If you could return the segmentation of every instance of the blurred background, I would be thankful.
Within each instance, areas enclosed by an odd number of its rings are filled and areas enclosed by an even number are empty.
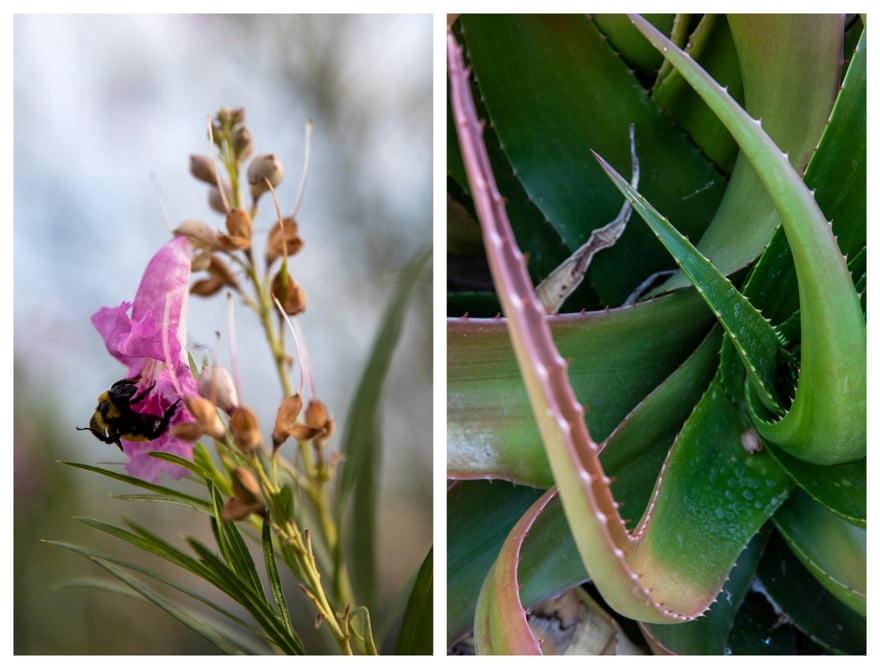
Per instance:
[[[431,16],[226,16],[18,15],[14,17],[14,653],[209,653],[214,648],[149,604],[121,595],[87,588],[57,587],[69,579],[104,577],[104,572],[78,556],[40,541],[51,539],[86,545],[157,567],[154,561],[77,522],[76,515],[114,522],[130,517],[170,540],[188,534],[209,539],[205,518],[180,509],[114,499],[131,488],[58,463],[58,459],[94,463],[121,461],[118,452],[73,427],[87,425],[99,394],[122,376],[123,367],[108,356],[88,317],[99,308],[133,299],[145,263],[169,237],[151,177],[156,176],[172,223],[197,218],[218,229],[223,222],[207,205],[207,189],[188,174],[189,154],[209,152],[205,118],[222,107],[245,107],[256,153],[273,152],[284,162],[286,176],[278,194],[283,212],[292,210],[301,174],[306,121],[314,122],[311,165],[298,223],[306,246],[292,261],[291,274],[307,293],[308,309],[299,319],[309,347],[318,392],[337,420],[337,439],[401,268],[432,241],[432,43]],[[385,389],[379,567],[384,607],[395,604],[432,543],[432,348],[430,275],[417,287]],[[253,313],[236,305],[235,317],[244,401],[256,410],[268,437],[281,391]],[[224,297],[189,301],[188,344],[215,347],[215,332],[221,332],[219,363],[229,365],[229,336]],[[275,216],[264,199],[254,234],[266,233]]]

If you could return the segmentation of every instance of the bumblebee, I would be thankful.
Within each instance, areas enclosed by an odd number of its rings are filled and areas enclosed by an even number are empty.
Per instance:
[[[97,438],[107,444],[115,443],[122,451],[121,439],[132,441],[152,441],[166,432],[179,404],[179,400],[175,401],[161,416],[136,411],[133,407],[145,397],[155,386],[155,382],[138,394],[137,378],[123,379],[114,383],[109,390],[98,396],[98,404],[87,428],[77,427],[77,430],[88,430]]]

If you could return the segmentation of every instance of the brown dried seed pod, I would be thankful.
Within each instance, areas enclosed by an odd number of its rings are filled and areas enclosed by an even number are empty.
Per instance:
[[[289,274],[285,273],[286,281],[282,279],[283,272],[279,271],[273,278],[271,287],[272,293],[281,303],[286,314],[293,316],[305,311],[306,305],[306,297],[303,289],[293,281]]]
[[[258,481],[251,471],[242,467],[236,467],[232,474],[233,492],[234,496],[226,501],[221,512],[221,520],[242,520],[246,518],[252,513],[262,512],[265,507],[264,499]]]
[[[291,216],[284,218],[282,222],[276,222],[269,232],[266,247],[266,263],[269,267],[274,261],[283,256],[286,250],[287,255],[291,256],[299,252],[304,244],[304,242],[298,234],[298,222]]]
[[[262,442],[258,421],[255,413],[246,407],[240,407],[233,411],[230,417],[229,428],[235,443],[243,452],[248,453],[253,451],[259,448]]]
[[[275,424],[272,435],[273,441],[273,446],[276,450],[291,434],[302,408],[303,401],[301,397],[298,393],[284,398],[279,406],[276,416]]]

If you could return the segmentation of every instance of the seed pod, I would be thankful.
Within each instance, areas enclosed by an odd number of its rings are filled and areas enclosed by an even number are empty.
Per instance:
[[[225,427],[217,414],[216,407],[209,400],[199,397],[187,397],[185,401],[188,412],[193,416],[193,421],[178,424],[171,429],[173,435],[185,440],[194,441],[206,435],[216,439],[222,439],[226,432]]]
[[[244,453],[249,453],[259,448],[262,442],[258,421],[255,413],[251,410],[245,407],[238,407],[231,415],[229,424],[229,428],[235,443]]]
[[[251,162],[247,171],[248,182],[250,185],[251,196],[255,202],[264,192],[268,191],[267,180],[274,189],[282,182],[284,174],[283,166],[280,160],[273,154],[262,154],[255,157]]]
[[[238,208],[234,208],[229,211],[226,218],[226,225],[228,234],[218,233],[217,237],[220,247],[227,251],[241,250],[250,247],[251,243],[252,229],[252,223],[249,214],[244,209]]]
[[[200,155],[190,155],[190,172],[196,179],[210,185],[217,185],[218,178],[214,163],[208,156]]]
[[[263,511],[265,507],[264,499],[258,482],[251,471],[243,467],[236,467],[232,474],[233,492],[234,496],[225,502],[221,514],[221,520],[242,520],[246,518],[252,513],[258,513]]]
[[[266,265],[269,266],[276,260],[284,255],[285,251],[288,256],[296,254],[302,247],[304,243],[302,239],[298,234],[298,225],[295,219],[292,216],[284,218],[282,222],[276,222],[269,232],[266,247]]]
[[[243,125],[236,128],[233,133],[232,140],[232,147],[236,160],[239,165],[243,163],[252,155],[254,149],[252,136],[250,131]]]
[[[279,406],[274,427],[272,436],[273,440],[273,447],[276,451],[285,440],[293,434],[294,427],[302,409],[303,402],[301,397],[298,393],[284,398]]]
[[[293,316],[305,311],[306,305],[306,299],[304,290],[293,281],[289,274],[279,271],[273,279],[271,288],[273,294],[281,303],[286,314]],[[282,274],[285,274],[286,281],[283,281]]]

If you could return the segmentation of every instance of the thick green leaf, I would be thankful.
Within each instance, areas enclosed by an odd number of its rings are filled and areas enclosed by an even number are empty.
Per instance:
[[[851,524],[821,506],[804,493],[798,491],[774,517],[774,523],[789,546],[812,575],[835,597],[861,615],[866,615],[867,580],[866,547],[866,530]]]
[[[336,518],[339,525],[348,528],[346,545],[351,559],[350,564],[353,581],[359,600],[371,608],[374,603],[376,587],[375,548],[376,501],[381,460],[381,415],[380,404],[381,392],[403,325],[407,304],[421,273],[427,269],[432,257],[432,251],[430,247],[418,255],[403,271],[385,315],[347,417],[341,450],[345,459],[340,476]],[[343,516],[347,508],[353,514],[349,524],[343,525]],[[335,555],[336,564],[333,572],[338,574],[343,556]]]
[[[502,478],[548,488],[553,482],[509,339],[506,322],[500,319],[451,319],[447,321],[447,464],[449,475],[458,478]],[[593,438],[604,439],[639,401],[667,377],[703,337],[713,318],[696,293],[690,292],[624,308],[592,313],[562,315],[548,318],[560,355],[569,361],[568,375],[574,391],[587,409],[585,419]]]
[[[804,168],[816,145],[826,122],[839,85],[842,41],[842,20],[840,15],[781,14],[777,15],[756,14],[752,15],[728,15],[727,20],[730,26],[742,77],[745,108],[751,117],[762,120],[762,127],[788,155],[798,174]],[[726,275],[748,265],[760,255],[780,221],[776,204],[747,156],[740,152],[723,199],[705,233],[699,240],[698,247]],[[670,290],[687,285],[687,279],[678,274],[657,290]],[[645,191],[649,199],[676,222],[680,218]],[[716,109],[712,109],[731,134],[736,136]],[[681,232],[691,234],[678,223]],[[621,164],[612,155],[611,162]]]
[[[478,654],[541,655],[540,644],[531,631],[519,595],[519,582],[517,576],[517,569],[520,559],[520,548],[535,519],[555,496],[557,491],[551,490],[538,499],[513,527],[484,581],[476,606],[474,629],[475,646]]]
[[[778,534],[774,533],[767,546],[759,573],[761,584],[777,610],[784,611],[786,618],[818,643],[831,651],[865,655],[867,626],[865,617],[858,614],[830,595],[827,589],[820,585],[793,554]]]
[[[431,655],[433,650],[433,549],[430,549],[422,564],[412,587],[395,647],[395,654],[402,655]]]
[[[462,16],[463,37],[490,123],[522,187],[571,252],[586,241],[591,231],[614,219],[620,207],[620,197],[601,180],[601,172],[587,159],[590,147],[618,163],[629,159],[626,129],[632,121],[641,130],[639,154],[645,164],[658,166],[642,172],[642,191],[680,223],[685,232],[698,237],[712,216],[724,188],[724,180],[676,127],[652,105],[646,91],[612,49],[588,16],[490,16]],[[626,231],[615,247],[593,262],[588,278],[605,304],[618,305],[649,275],[670,265],[656,241],[637,227]],[[517,229],[517,236],[527,251],[532,252]]]
[[[775,329],[712,263],[700,253],[690,241],[674,228],[668,219],[661,214],[602,158],[594,153],[601,166],[670,253],[691,281],[724,328],[747,370],[756,392],[766,407],[776,415],[782,410],[776,396],[774,380],[783,344]]]
[[[676,67],[725,124],[754,168],[779,211],[797,271],[802,326],[800,375],[794,401],[789,412],[778,422],[760,411],[757,401],[750,402],[752,417],[760,434],[800,459],[819,464],[836,464],[864,457],[866,445],[866,340],[864,316],[845,261],[838,248],[830,226],[795,168],[757,123],[695,63],[638,16],[632,21]]]
[[[604,34],[613,48],[627,64],[639,70],[646,75],[653,75],[664,61],[638,31],[634,28],[625,15],[615,14],[594,14],[593,19],[597,28]],[[672,14],[658,14],[654,15],[646,14],[645,18],[665,34],[671,34],[676,16]]]
[[[674,119],[684,129],[694,142],[725,174],[732,171],[738,148],[731,136],[717,118],[674,69],[670,68],[670,72],[656,83],[652,91],[652,100],[665,114]],[[718,14],[706,14],[700,20],[697,26],[688,37],[687,44],[683,48],[738,100],[742,98],[742,83],[735,51],[726,16]]]
[[[721,655],[728,651],[728,638],[736,615],[753,579],[769,536],[769,532],[762,532],[753,537],[748,546],[739,556],[735,565],[719,596],[704,616],[697,620],[679,625],[663,625],[641,624],[642,629],[655,652],[694,655],[710,654]]]
[[[447,645],[452,643],[472,626],[477,595],[488,571],[510,530],[519,518],[540,495],[540,491],[531,488],[512,486],[504,482],[468,481],[456,483],[449,488],[447,495],[447,621]]]

